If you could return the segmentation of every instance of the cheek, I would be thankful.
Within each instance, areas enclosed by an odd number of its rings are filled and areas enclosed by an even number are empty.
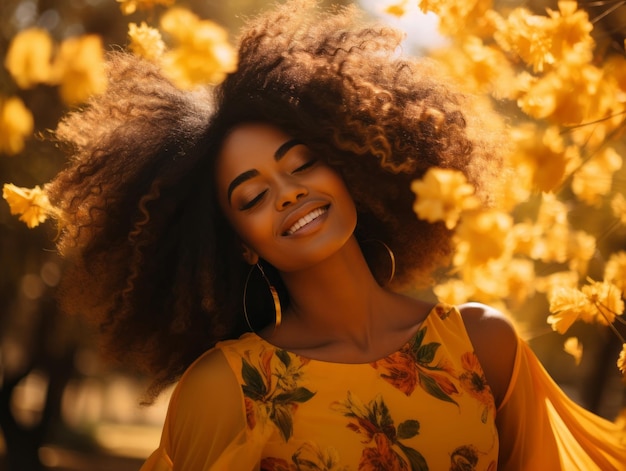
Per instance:
[[[235,232],[240,238],[244,242],[252,246],[266,239],[271,232],[271,226],[269,223],[269,218],[260,216],[249,216],[249,215],[244,218],[238,217],[236,216],[229,218],[229,220]]]

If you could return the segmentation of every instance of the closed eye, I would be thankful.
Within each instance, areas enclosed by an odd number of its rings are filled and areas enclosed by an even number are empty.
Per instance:
[[[297,173],[305,170],[313,166],[317,163],[318,160],[316,159],[311,159],[302,165],[296,168],[292,173]]]
[[[264,190],[264,191],[258,194],[258,195],[248,202],[243,204],[239,208],[240,211],[244,211],[252,208],[259,202],[260,202],[267,192],[267,190]]]

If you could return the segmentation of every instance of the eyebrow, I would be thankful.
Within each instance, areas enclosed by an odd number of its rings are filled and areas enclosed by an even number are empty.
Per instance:
[[[234,178],[229,185],[227,194],[229,205],[230,203],[232,194],[236,187],[240,185],[246,181],[258,175],[260,173],[256,170],[253,169],[246,171]],[[291,148],[304,143],[300,139],[295,138],[289,140],[284,143],[275,151],[274,156],[275,161],[278,161],[284,157]]]
[[[274,155],[275,160],[278,161],[292,148],[303,143],[300,139],[294,138],[287,141],[280,146],[276,151]]]

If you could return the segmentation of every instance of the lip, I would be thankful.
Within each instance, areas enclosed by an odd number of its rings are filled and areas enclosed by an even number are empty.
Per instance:
[[[288,233],[289,229],[301,219],[316,210],[326,208],[326,211],[330,205],[328,202],[315,201],[317,202],[308,202],[295,209],[288,214],[281,225],[279,234],[285,238],[298,233],[298,230],[292,234]]]

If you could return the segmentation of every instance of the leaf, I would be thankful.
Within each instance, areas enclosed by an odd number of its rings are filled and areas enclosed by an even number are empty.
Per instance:
[[[427,344],[420,347],[417,353],[417,360],[419,363],[428,364],[433,361],[438,348],[442,345],[437,342],[432,342]]]
[[[277,349],[275,352],[276,355],[280,360],[286,367],[290,367],[289,366],[291,362],[291,358],[288,352],[284,351],[286,350]]]
[[[305,402],[311,399],[315,394],[306,388],[300,387],[295,390],[279,394],[274,398],[274,402],[284,404],[296,402],[301,403]]]
[[[416,450],[412,448],[405,446],[400,443],[398,444],[402,451],[408,459],[411,466],[411,471],[428,471],[429,469],[428,465],[426,461],[422,455]]]
[[[414,337],[411,344],[411,350],[413,354],[417,359],[417,355],[420,348],[424,339],[426,333],[427,327],[422,327],[424,328],[419,329],[415,336]]]
[[[420,372],[419,375],[420,382],[420,386],[428,393],[434,397],[444,401],[453,403],[458,405],[456,401],[454,400],[440,388],[436,381],[432,378]]]
[[[410,419],[403,422],[398,425],[397,434],[397,439],[408,439],[413,437],[419,434],[420,425],[419,421]]]
[[[293,433],[293,420],[291,414],[291,412],[288,407],[280,404],[275,404],[273,409],[270,415],[270,419],[275,423],[285,441],[289,440]]]
[[[243,387],[244,395],[253,399],[258,399],[263,397],[267,393],[267,389],[262,377],[258,370],[254,367],[244,358],[242,358],[242,377],[245,383]]]
[[[368,420],[373,424],[381,429],[389,426],[393,426],[393,420],[389,412],[389,410],[384,401],[379,395],[376,399],[369,403],[369,408]]]

